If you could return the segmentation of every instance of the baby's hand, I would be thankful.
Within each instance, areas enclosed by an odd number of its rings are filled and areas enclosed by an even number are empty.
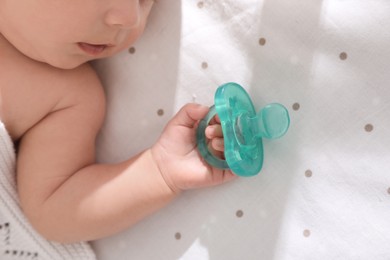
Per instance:
[[[236,178],[236,175],[229,170],[215,168],[207,164],[203,159],[197,149],[196,136],[198,121],[205,117],[210,108],[196,104],[186,104],[167,125],[164,131],[156,144],[151,149],[153,157],[163,177],[170,188],[176,192],[184,190],[217,185]],[[206,137],[210,139],[210,148],[217,154],[222,157],[224,147],[221,127],[219,123],[219,119],[216,117],[206,129]]]
[[[215,115],[211,120],[205,131],[206,138],[210,139],[209,140],[208,144],[208,148],[213,154],[222,159],[224,159],[224,142],[222,128],[220,124],[220,120],[218,116],[219,115]]]

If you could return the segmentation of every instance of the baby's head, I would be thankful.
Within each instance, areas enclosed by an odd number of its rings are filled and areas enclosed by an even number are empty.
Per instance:
[[[35,60],[47,63],[55,67],[67,69],[74,68],[87,61],[110,56],[128,47],[142,34],[151,8],[154,0],[0,0],[0,33],[14,46],[22,53]]]

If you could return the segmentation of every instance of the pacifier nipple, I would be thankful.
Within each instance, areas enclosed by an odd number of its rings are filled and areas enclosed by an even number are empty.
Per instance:
[[[280,104],[275,103],[269,104],[267,106],[260,110],[257,117],[259,126],[259,136],[269,139],[274,139],[282,137],[288,130],[290,121],[288,112],[286,108]]]
[[[288,112],[286,108],[280,104],[276,103],[271,103],[273,104],[269,104],[262,109],[254,116],[250,117],[249,114],[244,112],[238,115],[235,121],[236,123],[234,130],[235,136],[238,142],[242,146],[247,146],[253,144],[257,139],[261,138],[274,139],[282,137],[288,130],[290,121]]]

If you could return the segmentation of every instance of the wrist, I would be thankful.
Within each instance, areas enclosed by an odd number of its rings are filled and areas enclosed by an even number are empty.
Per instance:
[[[148,150],[150,152],[151,160],[152,160],[154,165],[159,173],[162,179],[166,185],[174,194],[179,195],[182,191],[181,189],[177,188],[174,184],[172,180],[168,175],[166,170],[163,169],[167,168],[164,166],[164,162],[165,163],[161,155],[155,151],[155,148],[152,148]]]

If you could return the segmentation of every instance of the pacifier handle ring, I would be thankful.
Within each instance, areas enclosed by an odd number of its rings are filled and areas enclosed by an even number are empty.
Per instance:
[[[216,109],[214,104],[213,106],[211,106],[209,111],[205,118],[202,119],[199,123],[197,130],[197,139],[198,149],[202,156],[207,162],[209,164],[213,166],[214,167],[222,169],[228,169],[229,167],[226,161],[217,157],[210,151],[207,143],[207,139],[205,135],[205,130],[206,128],[209,124],[211,120],[217,113]]]

